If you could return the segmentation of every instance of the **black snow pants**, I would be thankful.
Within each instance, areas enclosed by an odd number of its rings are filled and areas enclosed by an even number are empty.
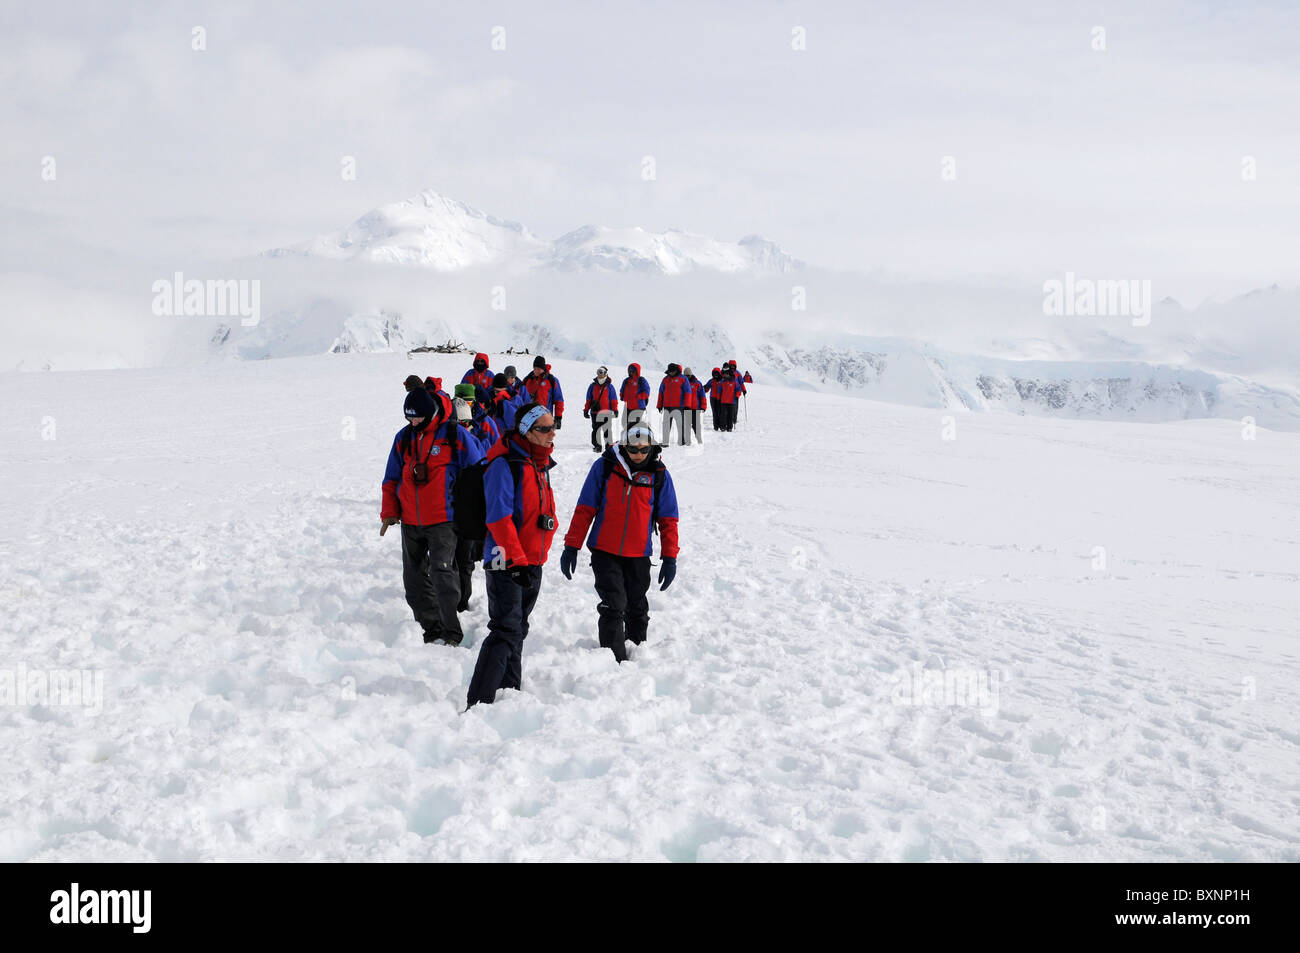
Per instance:
[[[482,560],[484,541],[464,539],[458,537],[456,546],[455,563],[458,574],[459,584],[459,594],[458,611],[463,611],[468,607],[468,603],[472,593],[472,576],[475,566]]]
[[[463,636],[456,609],[460,596],[459,580],[454,566],[457,540],[452,523],[448,522],[424,526],[402,523],[403,579],[406,599],[416,620],[423,627],[427,641],[438,638],[458,643]]]
[[[529,617],[538,597],[542,579],[542,566],[528,566],[529,584],[526,588],[517,585],[506,570],[485,570],[489,615],[489,634],[482,644],[468,690],[467,707],[480,703],[492,703],[499,688],[520,690],[522,671],[522,646],[529,630]]]
[[[625,639],[639,645],[646,640],[649,619],[647,593],[650,582],[650,557],[620,557],[598,550],[593,550],[591,559],[596,591],[600,598],[598,605],[598,629],[600,645],[611,649],[619,663],[627,659]]]

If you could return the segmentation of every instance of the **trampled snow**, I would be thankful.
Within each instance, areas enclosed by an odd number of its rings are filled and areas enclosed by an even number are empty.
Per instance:
[[[678,581],[664,594],[652,587],[650,640],[621,668],[595,640],[596,600],[585,558],[572,582],[559,575],[557,536],[525,651],[523,689],[464,714],[465,688],[487,623],[480,569],[462,648],[425,645],[402,597],[398,539],[378,536],[379,484],[409,372],[458,379],[468,358],[355,353],[182,368],[0,375],[2,674],[91,671],[103,677],[102,705],[2,704],[6,756],[0,769],[0,860],[49,860],[1237,860],[1298,861],[1300,581],[1300,435],[1210,419],[1157,424],[950,413],[754,383],[738,431],[665,452],[683,504]],[[554,472],[564,527],[593,456],[578,408],[592,365],[553,360],[570,402]],[[613,369],[644,354],[600,355]]]

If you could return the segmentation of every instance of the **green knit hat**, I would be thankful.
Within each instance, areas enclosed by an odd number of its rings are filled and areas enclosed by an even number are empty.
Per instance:
[[[466,383],[455,384],[453,397],[472,401],[475,399],[476,393],[474,384],[466,382]]]

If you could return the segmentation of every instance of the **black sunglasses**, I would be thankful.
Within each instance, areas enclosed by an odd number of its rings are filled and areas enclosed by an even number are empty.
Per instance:
[[[555,429],[553,425],[533,425],[528,432],[535,432],[544,434],[552,432]]]
[[[638,455],[644,454],[648,454],[650,450],[650,446],[625,446],[625,452]]]

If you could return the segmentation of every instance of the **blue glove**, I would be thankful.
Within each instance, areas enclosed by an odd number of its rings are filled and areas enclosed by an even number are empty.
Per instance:
[[[661,563],[657,581],[661,582],[660,591],[666,590],[675,578],[676,568],[676,557],[661,557]]]
[[[560,559],[560,568],[562,573],[566,579],[572,579],[572,573],[576,568],[578,552],[577,548],[565,546]]]

